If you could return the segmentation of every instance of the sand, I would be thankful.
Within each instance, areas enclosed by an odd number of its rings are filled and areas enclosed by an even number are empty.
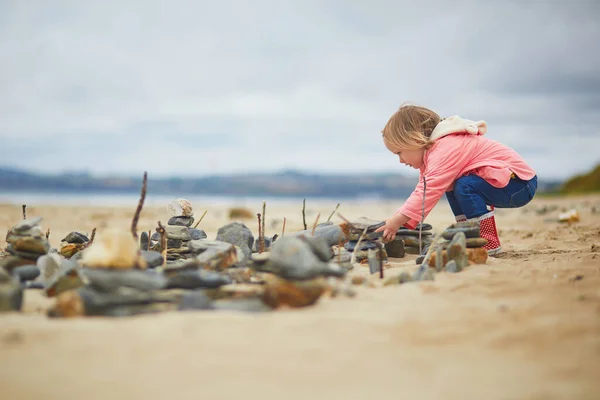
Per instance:
[[[376,276],[371,278],[378,287],[356,286],[357,297],[323,297],[315,306],[302,309],[286,309],[260,315],[229,312],[176,312],[119,319],[99,318],[49,320],[44,310],[54,302],[35,291],[27,291],[23,313],[0,314],[0,398],[5,399],[220,399],[224,398],[347,399],[596,399],[600,398],[600,248],[600,196],[560,198],[538,198],[522,209],[497,211],[497,220],[505,253],[483,265],[471,266],[459,274],[437,273],[435,281],[382,287]],[[100,232],[110,226],[128,227],[136,204],[126,207],[91,207],[29,206],[29,216],[43,215],[42,228],[51,228],[50,239],[54,247],[71,230],[89,231],[96,226]],[[267,235],[278,233],[285,215],[288,230],[302,227],[300,205],[282,202],[267,208]],[[399,204],[392,202],[344,202],[338,210],[346,217],[386,218]],[[211,205],[202,226],[213,239],[219,226],[229,222],[225,206]],[[168,218],[164,207],[149,207],[144,209],[139,227],[147,230]],[[4,232],[20,219],[20,206],[0,204],[0,232]],[[448,206],[441,202],[427,219],[438,232],[453,221]],[[547,220],[572,207],[577,207],[583,220],[571,226]],[[309,202],[307,216],[310,226],[320,211],[323,222],[336,204]],[[393,260],[387,276],[414,269],[414,256]],[[560,208],[541,216],[535,211],[546,205],[556,205]],[[366,267],[357,267],[350,273],[368,275]],[[256,232],[255,220],[244,222]],[[253,212],[260,212],[260,202],[255,202]]]

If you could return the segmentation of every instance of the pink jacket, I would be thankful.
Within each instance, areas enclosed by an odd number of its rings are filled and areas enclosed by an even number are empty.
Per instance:
[[[499,188],[505,187],[509,182],[512,172],[525,181],[534,177],[536,173],[522,158],[516,151],[500,143],[484,137],[487,127],[484,121],[474,122],[455,116],[442,121],[433,132],[431,137],[436,142],[425,152],[423,165],[420,169],[420,177],[416,188],[404,204],[395,213],[401,213],[412,219],[405,225],[414,229],[421,219],[423,195],[423,175],[427,181],[427,188],[425,210],[426,217],[446,191],[452,190],[455,180],[465,175],[474,174],[484,179],[492,185]]]

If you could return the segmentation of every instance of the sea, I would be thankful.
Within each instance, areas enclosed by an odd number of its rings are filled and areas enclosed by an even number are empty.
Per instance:
[[[257,196],[229,196],[186,194],[155,194],[147,193],[144,204],[150,206],[164,206],[179,198],[184,198],[201,207],[215,206],[259,208],[263,201],[272,205],[284,205],[297,204],[301,207],[305,199],[307,204],[329,206],[335,207],[336,203],[353,203],[376,202],[382,199],[377,196],[364,196],[348,198],[309,197],[305,198],[301,197]],[[34,192],[6,191],[0,193],[0,204],[25,205],[29,206],[42,205],[56,205],[117,207],[128,206],[135,207],[139,201],[140,193],[74,192]]]

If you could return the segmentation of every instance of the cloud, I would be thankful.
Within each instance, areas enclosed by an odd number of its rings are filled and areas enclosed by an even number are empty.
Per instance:
[[[490,137],[513,147],[530,161],[542,178],[563,178],[600,162],[596,149],[600,146],[597,123],[600,118],[600,55],[595,50],[600,34],[596,18],[600,9],[597,2],[448,2],[430,0],[418,3],[402,1],[212,2],[168,1],[76,2],[10,1],[0,4],[0,163],[50,172],[79,169],[102,173],[130,174],[145,170],[157,175],[203,175],[248,170],[265,171],[289,168],[327,172],[391,171],[411,175],[382,145],[380,132],[390,115],[406,100],[425,105],[446,116],[455,114],[488,121]]]

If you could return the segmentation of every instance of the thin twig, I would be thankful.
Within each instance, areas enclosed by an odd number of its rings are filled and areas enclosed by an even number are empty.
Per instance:
[[[284,217],[283,222],[282,232],[281,236],[283,237],[285,232],[286,224],[286,217]]]
[[[50,235],[50,228],[48,228],[46,234],[45,233],[46,240],[48,240]]]
[[[148,233],[148,238],[147,249],[145,250],[149,251],[151,247],[151,230],[149,230]]]
[[[160,221],[158,221],[158,226],[156,229],[156,233],[157,231],[160,235],[160,241],[161,251],[163,259],[163,267],[166,263],[167,259],[167,241],[166,230],[164,226],[162,225]]]
[[[315,236],[314,235],[316,228],[317,225],[320,217],[320,213],[318,213],[315,221],[313,225],[311,236]]]
[[[22,213],[24,221],[26,219],[27,219],[26,211],[26,207],[27,207],[24,203],[22,206]]]
[[[359,251],[359,247],[362,240],[366,234],[368,227],[365,227],[358,240],[356,244],[352,253],[351,259],[350,263],[353,264],[356,262],[356,252]]]
[[[261,217],[261,213],[257,213],[258,223],[258,252],[260,253],[264,252],[264,239],[262,231]]]
[[[338,209],[341,203],[338,203],[335,208],[329,216],[327,220],[327,222],[329,222],[334,214]]]
[[[143,206],[146,195],[147,189],[147,172],[144,172],[143,181],[140,198],[133,218],[131,228],[132,234],[136,241],[138,240],[137,230],[137,226],[139,219]]]
[[[266,203],[267,202],[263,201],[262,212],[262,236],[263,252],[265,249],[265,237],[266,231],[265,227],[266,215]]]
[[[91,234],[90,238],[86,244],[85,243],[84,248],[87,248],[92,245],[95,238],[96,232],[96,228],[94,227]]]
[[[196,229],[199,224],[205,216],[206,215],[208,210],[205,210],[203,214],[199,220],[198,221],[193,228]]]
[[[377,255],[379,259],[380,275],[380,279],[383,279],[384,277],[383,257],[383,247],[382,243],[378,240],[374,241],[377,247]]]
[[[340,240],[338,244],[338,252],[337,256],[338,260],[338,264],[341,264],[341,250],[343,246],[341,237]]]
[[[304,199],[303,202],[302,214],[303,218],[303,222],[304,230],[307,230],[306,219],[305,215],[305,211],[306,199]]]

